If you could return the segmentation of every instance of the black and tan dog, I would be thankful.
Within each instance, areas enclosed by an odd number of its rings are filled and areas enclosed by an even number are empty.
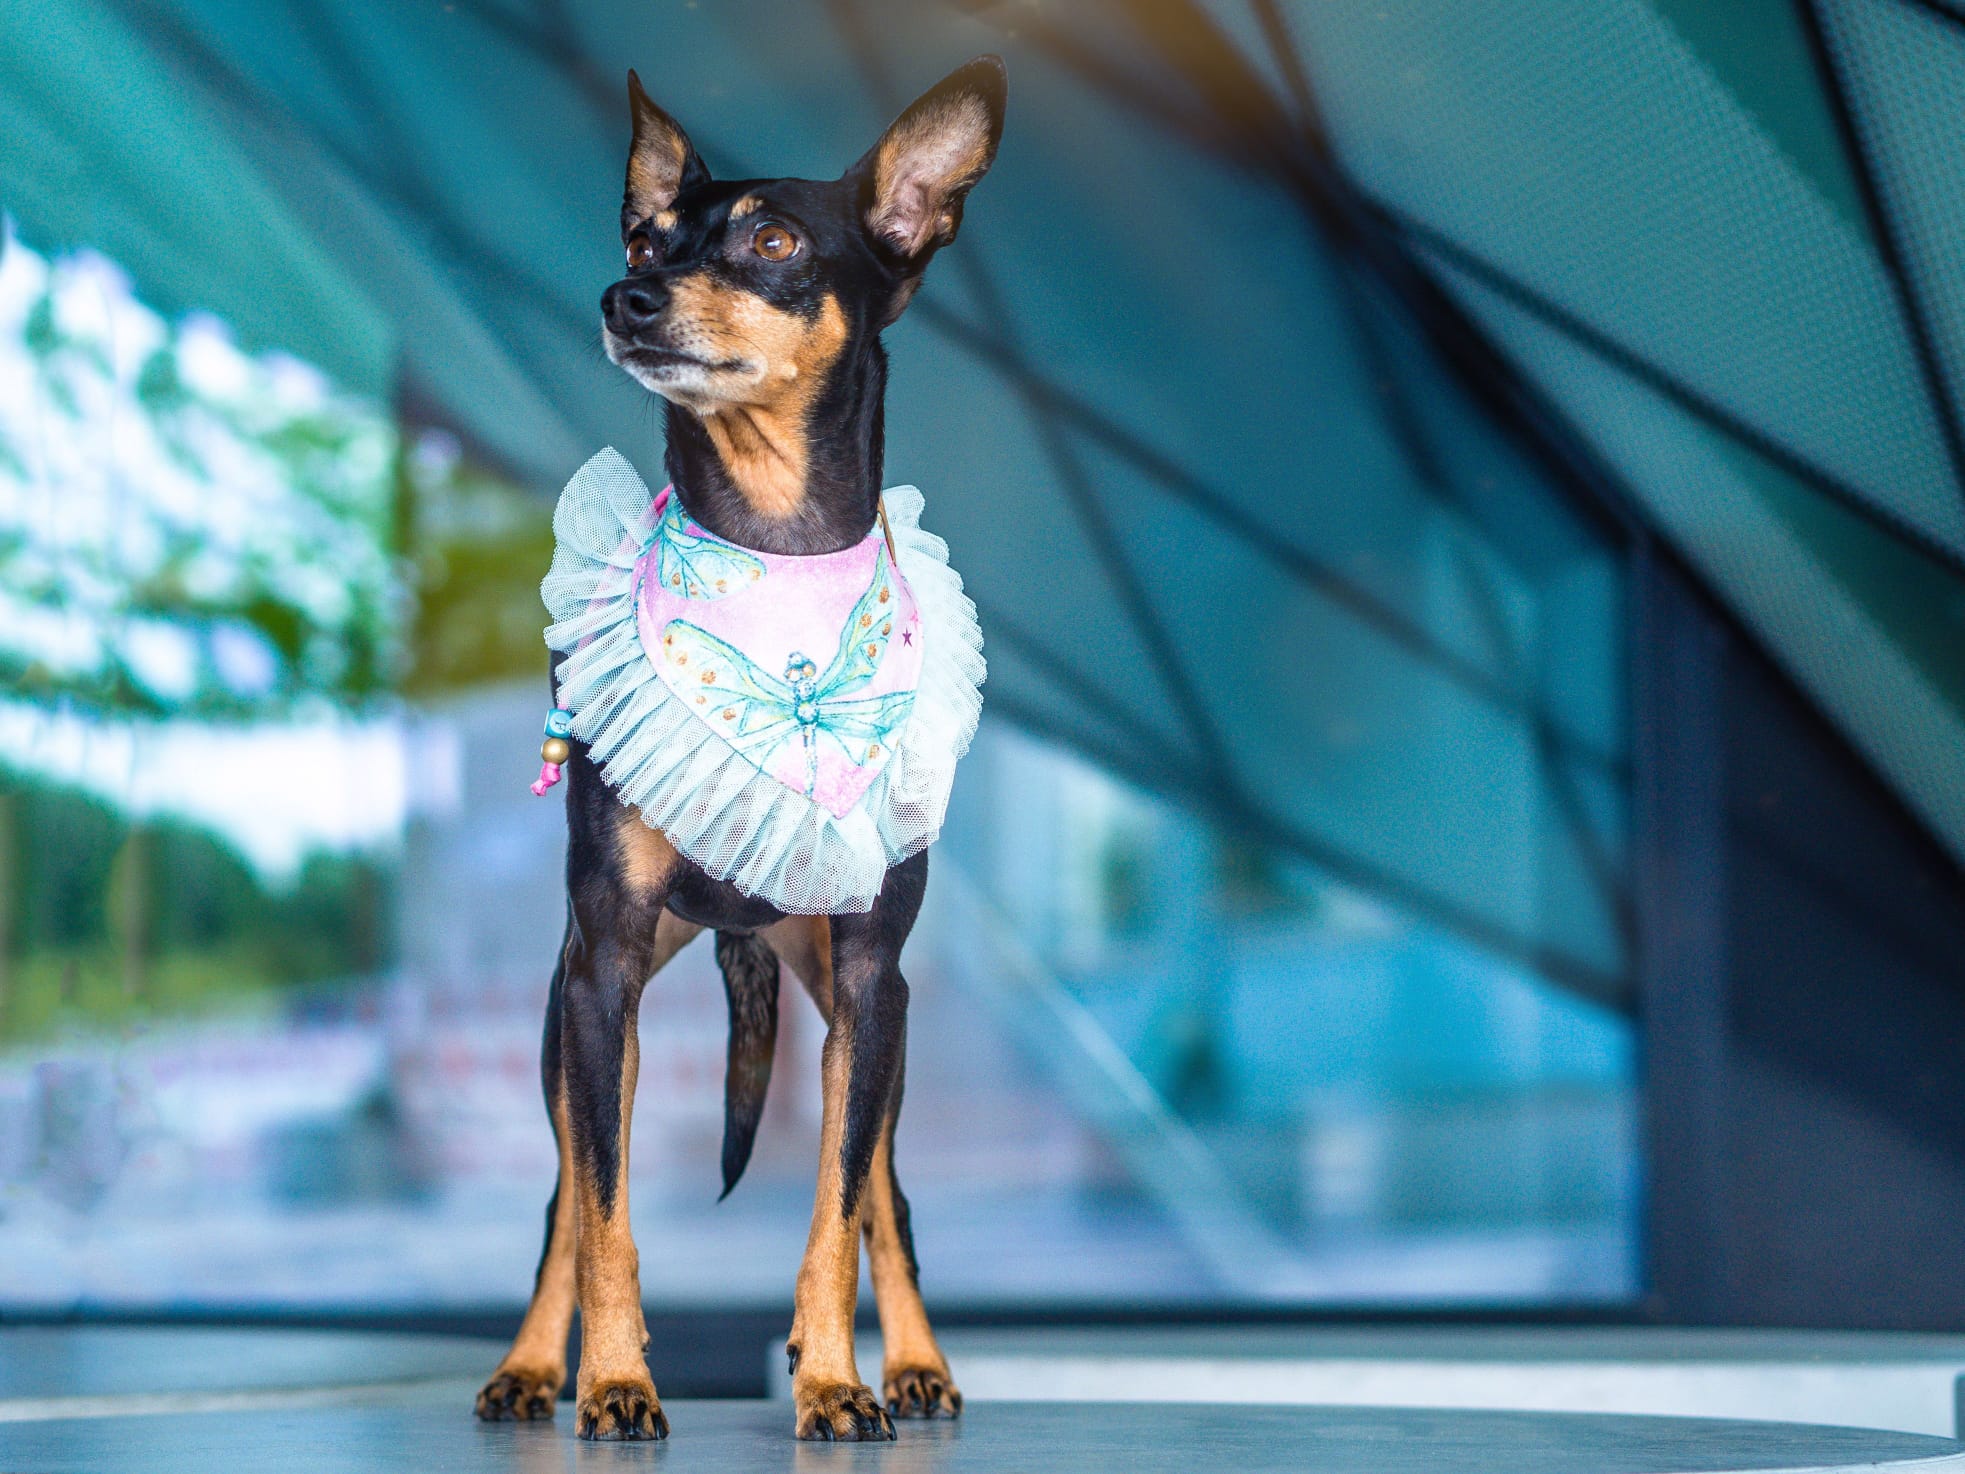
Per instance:
[[[894,1416],[958,1414],[962,1404],[918,1292],[907,1204],[894,1173],[892,1139],[901,1101],[908,989],[898,962],[926,888],[926,852],[891,867],[870,913],[788,917],[699,870],[608,787],[581,743],[568,764],[568,927],[548,1002],[543,1051],[544,1090],[559,1149],[559,1177],[532,1300],[517,1339],[476,1403],[483,1419],[549,1417],[564,1379],[567,1338],[576,1303],[582,1319],[576,1429],[586,1438],[660,1439],[668,1430],[643,1354],[646,1339],[627,1193],[630,1122],[638,1066],[637,1009],[646,980],[702,929],[713,929],[731,1014],[723,1171],[727,1192],[748,1161],[772,1061],[781,962],[799,976],[827,1021],[819,1182],[789,1340],[799,1438],[891,1439]],[[1000,60],[986,56],[956,71],[912,105],[841,179],[714,182],[683,131],[629,76],[633,135],[621,221],[628,271],[601,299],[608,357],[667,402],[667,470],[695,519],[725,540],[768,553],[821,554],[857,544],[874,526],[882,481],[885,360],[879,334],[904,311],[931,256],[955,237],[966,196],[992,163],[1002,124],[1007,82]],[[863,1233],[885,1342],[882,1399],[860,1381],[852,1338]]]

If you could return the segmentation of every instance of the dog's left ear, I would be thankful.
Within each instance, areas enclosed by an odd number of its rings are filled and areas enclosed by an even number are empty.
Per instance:
[[[681,126],[649,98],[632,68],[627,76],[633,128],[621,220],[624,243],[635,228],[669,206],[683,189],[709,181],[709,173]]]
[[[910,105],[846,177],[858,183],[863,221],[877,248],[910,274],[918,272],[933,253],[956,238],[966,195],[991,167],[1001,135],[1007,94],[1007,75],[1001,58],[986,54],[959,68]]]

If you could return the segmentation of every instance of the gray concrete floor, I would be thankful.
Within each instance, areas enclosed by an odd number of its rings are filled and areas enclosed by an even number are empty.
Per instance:
[[[1308,1469],[1346,1474],[1720,1474],[1724,1471],[1903,1471],[1907,1474],[1965,1474],[1965,1444],[1915,1434],[1770,1422],[1466,1409],[1254,1405],[1179,1401],[1039,1403],[973,1399],[959,1422],[903,1423],[897,1443],[859,1446],[799,1444],[791,1437],[792,1409],[786,1401],[667,1402],[673,1437],[660,1445],[590,1445],[573,1439],[568,1407],[553,1424],[484,1426],[471,1417],[471,1394],[499,1348],[468,1340],[268,1331],[160,1331],[82,1328],[0,1330],[0,1470],[8,1474],[231,1474],[235,1471],[470,1471],[475,1474],[642,1469],[709,1474],[788,1469],[800,1474],[876,1468],[887,1474],[984,1474],[988,1471],[1189,1471],[1219,1467],[1241,1474]]]
[[[1000,1401],[1147,1401],[1449,1407],[1707,1417],[1866,1427],[1956,1437],[1965,1400],[1965,1336],[1654,1328],[1270,1327],[951,1329],[940,1338],[966,1396]],[[790,1391],[779,1346],[767,1347],[765,1365],[778,1392]],[[861,1366],[879,1364],[878,1338],[862,1337]]]
[[[905,1424],[893,1445],[812,1445],[792,1439],[790,1406],[775,1402],[677,1402],[666,1407],[674,1432],[660,1445],[593,1445],[572,1438],[568,1418],[542,1425],[478,1425],[464,1402],[430,1393],[407,1403],[62,1420],[0,1426],[0,1468],[15,1474],[93,1474],[106,1470],[188,1474],[274,1469],[290,1474],[419,1471],[535,1474],[639,1468],[698,1474],[879,1469],[884,1474],[992,1474],[996,1471],[1133,1471],[1154,1474],[1222,1467],[1246,1474],[1312,1469],[1329,1474],[1698,1474],[1754,1470],[1915,1470],[1917,1474],[1965,1472],[1965,1450],[1953,1442],[1910,1435],[1755,1423],[1559,1414],[1251,1406],[975,1403],[960,1421]]]

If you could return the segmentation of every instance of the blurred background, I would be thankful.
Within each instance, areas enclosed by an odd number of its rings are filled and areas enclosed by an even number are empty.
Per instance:
[[[1459,1316],[1939,1328],[1965,1317],[1954,1258],[1965,1191],[1965,471],[1965,176],[1950,134],[1965,96],[1965,16],[1944,0],[1158,0],[734,3],[729,0],[43,0],[0,16],[0,1319],[215,1319],[499,1329],[523,1306],[555,1163],[536,1073],[539,1025],[562,916],[560,804],[528,795],[546,690],[539,596],[558,486],[605,443],[660,480],[660,413],[598,350],[597,296],[615,276],[630,64],[720,175],[837,175],[916,92],[979,50],[1007,57],[1013,101],[1001,157],[891,344],[888,479],[918,484],[982,614],[991,676],[908,961],[915,1013],[901,1157],[930,1301],[954,1321]],[[742,1355],[782,1329],[812,1198],[820,1021],[788,1001],[771,1108],[749,1176],[717,1206],[725,1009],[706,945],[666,969],[646,995],[632,1204],[651,1312]]]

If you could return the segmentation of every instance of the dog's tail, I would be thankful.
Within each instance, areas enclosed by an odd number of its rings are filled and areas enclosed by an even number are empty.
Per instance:
[[[729,1013],[729,1032],[725,1096],[725,1122],[722,1153],[723,1197],[727,1197],[739,1181],[751,1156],[770,1081],[777,1029],[780,971],[777,955],[761,936],[719,931],[716,938],[715,953],[724,981]]]

